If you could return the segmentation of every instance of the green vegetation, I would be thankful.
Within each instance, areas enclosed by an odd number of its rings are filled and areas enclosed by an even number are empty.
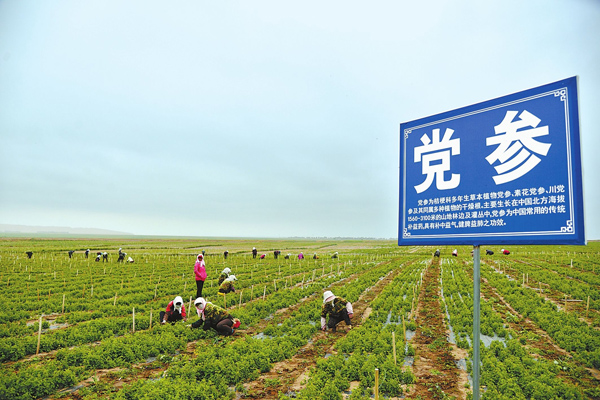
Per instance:
[[[309,343],[320,344],[324,340],[318,330],[323,291],[330,289],[353,303],[368,297],[370,314],[351,331],[333,338],[334,354],[317,354],[307,366],[307,377],[301,389],[292,393],[282,392],[278,398],[339,399],[345,391],[350,399],[370,398],[374,391],[376,367],[379,372],[379,396],[410,396],[412,386],[419,384],[411,365],[404,365],[404,358],[415,356],[415,347],[403,335],[403,330],[429,332],[414,318],[424,270],[431,265],[433,248],[401,248],[391,241],[325,240],[109,239],[91,240],[0,238],[0,335],[0,400],[69,396],[62,390],[76,390],[80,398],[134,399],[138,398],[227,399],[251,395],[247,385],[273,369],[274,363],[292,359]],[[600,314],[599,243],[583,247],[514,247],[509,256],[482,257],[482,275],[481,332],[494,340],[481,348],[483,399],[598,398],[597,384],[584,368],[600,369]],[[460,257],[449,257],[451,249],[442,249],[440,284],[441,313],[452,332],[456,347],[472,350],[472,261],[469,247],[459,248]],[[160,325],[159,314],[176,295],[183,296],[190,323],[199,319],[190,305],[196,290],[193,268],[196,255],[204,249],[208,275],[203,297],[226,308],[243,323],[234,337],[219,337],[212,331],[188,328],[185,323]],[[217,277],[226,266],[237,276],[236,291],[224,297],[217,294]],[[263,378],[264,390],[280,391],[290,385],[285,376]],[[425,347],[433,351],[451,345],[439,337]],[[119,247],[135,260],[133,264],[116,262]],[[151,379],[141,379],[139,365],[158,371]],[[548,339],[563,351],[555,354],[538,344]],[[428,389],[437,399],[446,396],[443,390],[431,384]],[[109,253],[109,262],[94,261],[97,251]],[[514,329],[526,319],[537,331]],[[251,247],[256,247],[266,259],[252,258]],[[444,365],[429,372],[435,376],[444,375]],[[110,379],[129,382],[115,388]],[[281,250],[280,258],[274,259],[273,250]],[[298,260],[297,253],[304,252],[305,260]],[[86,248],[91,250],[88,258],[83,257]],[[565,295],[570,301],[565,312]],[[395,343],[397,361],[392,357]],[[69,259],[68,250],[77,251]],[[42,333],[38,341],[40,318]]]

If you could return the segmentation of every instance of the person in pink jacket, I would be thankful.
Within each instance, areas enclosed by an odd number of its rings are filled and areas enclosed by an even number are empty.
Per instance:
[[[197,289],[196,298],[202,297],[202,293],[204,282],[207,276],[204,258],[203,254],[199,254],[195,263],[194,270],[196,282]]]

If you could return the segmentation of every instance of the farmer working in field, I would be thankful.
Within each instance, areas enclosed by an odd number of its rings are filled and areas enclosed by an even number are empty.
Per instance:
[[[178,296],[168,304],[165,311],[160,311],[160,320],[162,324],[166,324],[168,322],[174,323],[181,320],[186,321],[186,313],[185,308],[182,297]]]
[[[277,250],[275,250],[274,253],[274,258],[277,259],[278,259],[279,254],[280,256],[281,251]]]
[[[33,254],[33,253],[32,251],[28,251],[26,252],[28,259],[31,259]]]
[[[435,257],[440,257],[440,251],[441,250],[437,249],[434,254]]]
[[[204,283],[206,279],[207,275],[203,254],[198,254],[197,259],[195,263],[194,270],[196,282],[197,289],[196,298],[202,297],[202,292]]]
[[[220,286],[224,281],[224,280],[228,278],[231,272],[231,269],[227,267],[225,268],[224,268],[218,279],[218,285]]]
[[[351,329],[352,325],[350,320],[353,316],[353,309],[351,303],[340,297],[336,297],[331,291],[324,291],[323,304],[321,314],[321,329],[325,331],[328,327],[334,332],[336,332],[336,327],[341,321],[345,321],[346,325]],[[329,321],[325,320],[329,314]]]
[[[502,249],[501,252],[505,255],[509,255],[510,253],[510,251],[506,249]]]
[[[216,330],[218,334],[226,336],[233,335],[235,329],[239,327],[240,323],[239,319],[233,317],[224,309],[211,303],[200,297],[194,301],[194,305],[196,306],[197,314],[201,318],[190,326],[193,328],[197,328],[201,326],[205,330],[212,329]]]
[[[227,259],[229,253],[226,249],[226,251],[224,251],[223,256],[224,254],[224,259]]]
[[[229,275],[221,284],[218,290],[219,294],[226,294],[231,292],[235,292],[235,289],[233,285],[233,282],[237,280],[236,276],[234,275]]]
[[[252,252],[253,258],[256,258],[258,253],[257,249],[254,247],[253,246]]]
[[[72,251],[68,251],[69,258],[72,258],[72,254],[73,255],[75,251],[71,250]]]
[[[102,256],[102,253],[101,252],[97,252],[96,258],[95,261],[98,262],[99,262]]]
[[[103,252],[102,255],[102,261],[104,262],[108,262],[108,254],[107,252]]]
[[[495,253],[491,250],[487,249],[486,251],[486,255],[492,255]]]

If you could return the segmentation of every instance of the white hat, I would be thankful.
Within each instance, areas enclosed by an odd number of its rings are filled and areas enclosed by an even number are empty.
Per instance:
[[[198,308],[202,310],[204,309],[206,305],[206,301],[204,298],[200,297],[199,297],[194,301],[194,305]]]
[[[177,295],[173,301],[173,304],[176,309],[181,310],[181,309],[183,305],[183,301],[182,297],[178,296]],[[176,304],[179,303],[179,305]]]
[[[335,295],[330,291],[325,291],[323,295],[323,303],[327,302],[328,299],[332,297],[335,298]]]
[[[229,275],[228,278],[225,279],[225,281],[230,281],[228,282],[236,281],[237,279],[235,275]]]
[[[231,269],[227,267],[222,271],[222,273],[229,274],[231,273]]]

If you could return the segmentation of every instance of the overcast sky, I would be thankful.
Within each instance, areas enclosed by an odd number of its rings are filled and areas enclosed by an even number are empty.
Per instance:
[[[484,1],[306,1],[298,2],[268,1],[55,1],[0,0],[0,223],[12,224],[103,228],[139,234],[166,235],[283,237],[290,236],[397,237],[399,124],[578,75],[583,155],[587,239],[600,239],[599,183],[600,159],[600,2],[596,0]]]

